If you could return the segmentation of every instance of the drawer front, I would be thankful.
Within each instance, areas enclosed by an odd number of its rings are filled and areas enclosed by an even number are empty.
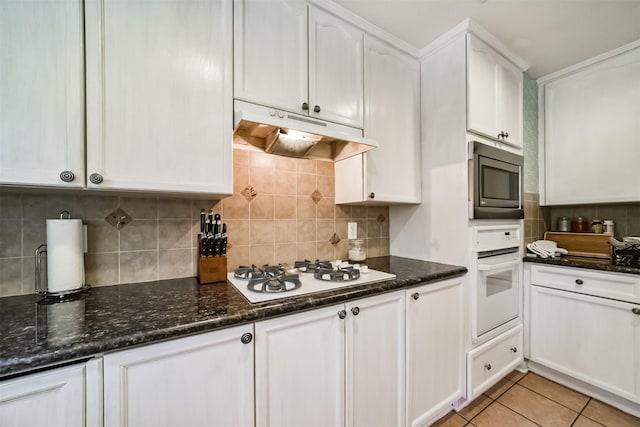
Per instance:
[[[468,388],[468,394],[467,399],[471,400],[478,396],[497,382],[510,372],[523,361],[523,329],[522,324],[508,331],[503,334],[471,351],[467,354]]]
[[[603,273],[584,269],[534,265],[531,270],[531,283],[537,285],[563,290],[635,303],[640,303],[640,276],[620,273]]]

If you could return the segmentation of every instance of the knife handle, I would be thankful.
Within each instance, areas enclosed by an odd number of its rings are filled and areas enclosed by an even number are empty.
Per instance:
[[[201,209],[200,216],[200,230],[201,234],[204,234],[205,232],[206,214],[206,213],[205,209]]]
[[[228,241],[227,234],[227,228],[226,224],[222,224],[221,244],[221,255],[225,256],[227,252],[227,239]]]

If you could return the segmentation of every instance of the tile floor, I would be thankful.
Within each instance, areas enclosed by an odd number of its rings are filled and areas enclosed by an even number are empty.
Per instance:
[[[543,426],[558,427],[640,427],[640,418],[634,417],[595,399],[565,387],[531,372],[525,374],[514,371],[458,413],[452,411],[432,425],[439,427],[460,427],[464,426],[475,427]]]

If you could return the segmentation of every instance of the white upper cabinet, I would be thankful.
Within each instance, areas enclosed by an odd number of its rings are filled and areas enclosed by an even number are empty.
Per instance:
[[[472,34],[467,34],[467,130],[522,148],[522,107],[523,75],[521,70],[485,43],[480,40]]]
[[[232,190],[232,0],[208,0],[193,2],[170,0],[149,2],[142,0],[120,1],[86,0],[85,4],[87,83],[87,159],[88,187],[124,190],[185,192],[216,194],[230,194]]]
[[[417,60],[381,41],[367,35],[365,39],[365,112],[364,129],[365,137],[378,141],[379,147],[366,153],[337,162],[335,166],[336,180],[336,203],[378,202],[385,203],[419,203],[421,199],[420,160],[420,73],[419,64]]]
[[[307,3],[299,0],[235,0],[234,5],[234,97],[240,99],[293,112],[307,114],[301,107],[308,100]]]
[[[539,115],[544,124],[544,130],[540,136],[543,153],[541,173],[541,203],[551,205],[556,204],[626,202],[640,200],[640,187],[636,172],[640,161],[640,43],[636,47],[591,64],[573,67],[565,74],[547,82],[540,83],[540,92],[544,93],[544,102]]]
[[[358,128],[363,128],[363,32],[338,18],[301,0],[235,0],[234,21],[235,42],[234,49],[234,98],[243,100]]]
[[[310,5],[309,17],[309,112],[311,116],[359,128],[363,128],[363,32],[328,13]]]
[[[80,187],[84,186],[84,55],[82,21],[83,2],[79,0],[52,0],[35,3],[28,1],[0,1],[0,125],[0,184],[8,184]]]

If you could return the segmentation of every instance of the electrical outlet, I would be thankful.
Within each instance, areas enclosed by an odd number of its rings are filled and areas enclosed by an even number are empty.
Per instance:
[[[355,222],[349,222],[348,225],[348,239],[356,239],[357,237],[357,223]]]

